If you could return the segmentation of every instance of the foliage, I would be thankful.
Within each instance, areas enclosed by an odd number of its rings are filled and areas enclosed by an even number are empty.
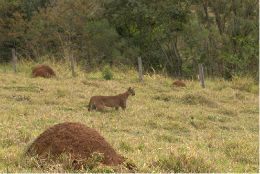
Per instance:
[[[203,63],[206,76],[220,76],[230,80],[234,76],[252,76],[258,80],[259,41],[258,0],[225,0],[215,1],[203,0],[199,1],[175,0],[168,1],[162,0],[153,1],[141,0],[99,0],[95,1],[87,0],[62,0],[58,1],[42,0],[0,0],[0,62],[7,62],[11,60],[11,48],[16,48],[19,59],[32,59],[38,61],[40,57],[48,55],[57,59],[68,59],[70,50],[73,50],[74,56],[78,62],[88,69],[95,68],[109,63],[114,65],[123,64],[136,66],[138,56],[142,57],[144,67],[146,71],[163,71],[173,76],[190,77],[194,78],[198,73],[198,64]]]

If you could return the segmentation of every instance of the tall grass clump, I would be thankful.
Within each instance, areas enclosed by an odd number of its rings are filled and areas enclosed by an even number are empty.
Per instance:
[[[256,156],[252,155],[258,153],[258,148],[257,146],[253,146],[252,144],[240,139],[236,138],[237,139],[232,139],[232,141],[228,141],[224,143],[223,144],[222,148],[223,148],[226,155],[230,158],[237,162],[243,163],[246,164],[252,164],[256,165],[259,163],[259,159]]]
[[[217,103],[210,99],[211,98],[202,92],[189,92],[185,94],[180,98],[180,101],[185,104],[194,105],[198,105],[198,104],[202,105],[206,105],[210,107],[217,107]]]
[[[230,87],[234,89],[241,90],[239,91],[244,91],[254,93],[256,93],[254,94],[258,93],[258,87],[256,87],[254,80],[252,77],[244,77],[234,76],[232,79],[231,85]]]
[[[173,151],[167,156],[162,157],[156,162],[157,166],[164,170],[164,172],[183,173],[209,173],[213,171],[214,171],[214,169],[210,163],[204,158],[202,154],[199,154],[195,151],[189,151],[193,149],[187,149],[184,151],[180,149]]]

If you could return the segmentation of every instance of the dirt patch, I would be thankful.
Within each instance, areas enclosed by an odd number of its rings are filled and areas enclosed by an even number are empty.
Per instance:
[[[185,83],[181,81],[178,80],[178,81],[173,82],[172,86],[173,84],[173,86],[182,87],[186,87]]]
[[[45,64],[40,64],[36,66],[32,71],[33,76],[36,77],[40,77],[49,78],[54,77],[56,76],[52,68],[49,66]]]
[[[30,155],[37,155],[43,159],[47,159],[51,155],[55,159],[64,153],[69,154],[72,158],[73,163],[76,165],[85,165],[80,162],[87,163],[88,159],[95,153],[99,153],[103,154],[103,158],[101,162],[106,165],[112,165],[114,166],[123,163],[125,160],[125,158],[115,152],[115,151],[103,137],[95,130],[91,128],[87,127],[83,124],[70,122],[66,122],[64,123],[57,124],[49,128],[37,137],[36,139],[29,148],[27,152]]]

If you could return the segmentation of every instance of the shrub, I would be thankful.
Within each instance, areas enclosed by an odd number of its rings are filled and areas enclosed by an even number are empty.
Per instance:
[[[102,75],[104,79],[109,80],[113,79],[113,75],[110,67],[109,66],[105,66],[102,72]]]

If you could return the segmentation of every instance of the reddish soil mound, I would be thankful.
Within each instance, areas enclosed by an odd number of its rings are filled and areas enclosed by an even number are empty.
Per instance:
[[[177,80],[179,81],[175,81],[172,85],[174,86],[181,87],[186,87],[185,83],[181,81]]]
[[[29,155],[34,155],[38,154],[42,158],[46,158],[50,153],[53,157],[57,157],[63,153],[70,153],[75,162],[85,160],[86,162],[93,152],[103,153],[104,157],[101,163],[108,165],[117,165],[125,161],[124,157],[123,157],[116,153],[114,149],[105,140],[98,132],[91,128],[89,128],[80,123],[66,122],[65,123],[57,124],[49,128],[37,137],[37,138],[32,144],[27,151]]]
[[[38,77],[42,77],[47,78],[54,77],[55,75],[55,74],[52,68],[49,66],[45,64],[40,64],[36,66],[32,71],[33,76]]]

